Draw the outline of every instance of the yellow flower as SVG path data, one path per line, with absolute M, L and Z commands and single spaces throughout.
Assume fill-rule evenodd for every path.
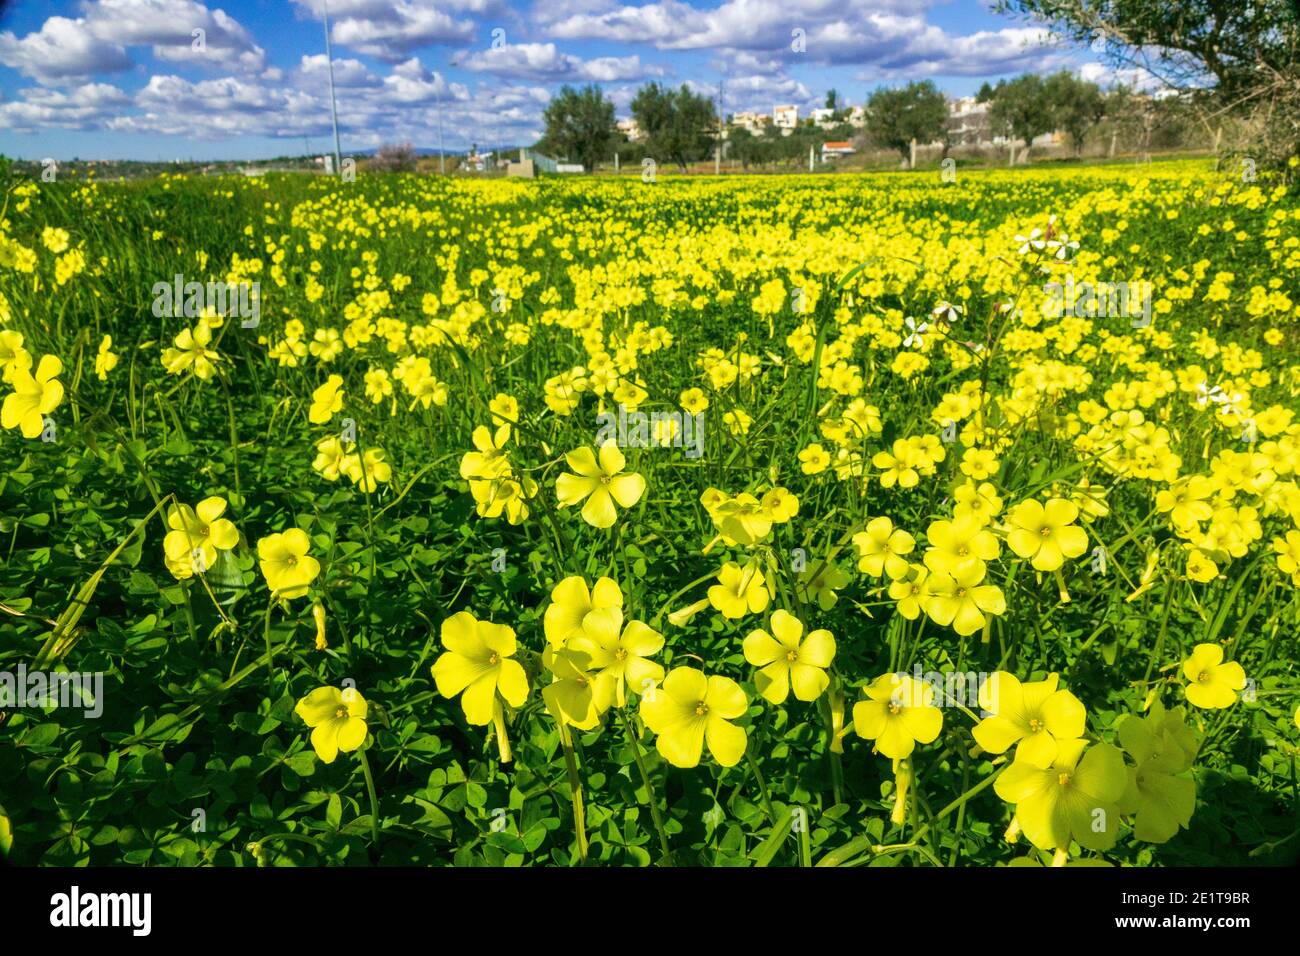
M 68 248 L 70 237 L 66 229 L 47 227 L 43 228 L 41 237 L 43 245 L 51 252 L 55 254 L 63 253 Z
M 982 563 L 968 562 L 954 565 L 953 572 L 934 571 L 925 580 L 922 604 L 928 616 L 937 623 L 944 626 L 951 625 L 958 634 L 964 636 L 974 633 L 984 627 L 987 620 L 985 614 L 1000 615 L 1006 612 L 1005 596 L 997 586 L 980 584 L 986 574 Z
M 929 574 L 928 568 L 920 564 L 913 564 L 908 567 L 907 574 L 890 584 L 888 590 L 889 597 L 897 603 L 898 612 L 907 620 L 915 620 L 922 611 L 921 601 L 928 597 L 925 588 L 925 581 Z
M 621 707 L 625 705 L 627 686 L 643 696 L 664 676 L 663 666 L 647 658 L 661 650 L 664 644 L 664 637 L 640 620 L 631 620 L 624 626 L 621 606 L 611 606 L 592 610 L 585 615 L 580 633 L 569 640 L 568 647 L 587 656 L 591 669 L 596 672 L 595 698 L 602 709 L 607 708 L 611 700 Z
M 204 381 L 211 379 L 215 372 L 216 363 L 221 360 L 219 353 L 209 347 L 212 338 L 211 329 L 205 322 L 200 321 L 191 329 L 187 328 L 177 335 L 174 341 L 175 348 L 171 347 L 164 350 L 161 356 L 161 361 L 169 374 L 180 374 L 188 368 L 192 368 L 196 377 Z
M 707 677 L 702 671 L 688 667 L 677 667 L 669 673 L 661 686 L 642 697 L 639 711 L 648 728 L 657 735 L 656 744 L 659 753 L 673 766 L 687 768 L 698 766 L 706 742 L 711 755 L 723 766 L 730 767 L 738 763 L 744 754 L 747 743 L 746 730 L 729 722 L 744 715 L 748 705 L 743 690 L 731 679 L 716 675 Z
M 99 346 L 95 362 L 95 371 L 99 381 L 106 381 L 109 373 L 118 365 L 119 357 L 111 351 L 112 343 L 111 335 L 104 335 Z
M 24 438 L 33 439 L 39 437 L 44 429 L 44 416 L 54 411 L 62 400 L 64 393 L 63 385 L 57 378 L 63 368 L 61 361 L 54 355 L 46 355 L 41 358 L 34 377 L 26 368 L 16 364 L 8 366 L 14 391 L 6 397 L 0 411 L 0 423 L 5 428 L 19 428 Z
M 985 575 L 985 562 L 995 559 L 999 552 L 997 538 L 974 516 L 932 522 L 925 533 L 931 545 L 924 555 L 925 564 L 932 572 L 943 572 L 966 581 L 974 576 L 972 583 L 977 583 Z
M 853 710 L 853 725 L 858 736 L 875 741 L 875 750 L 887 757 L 898 760 L 910 756 L 918 742 L 924 744 L 932 742 L 941 732 L 943 720 L 941 710 L 933 705 L 935 691 L 929 684 L 904 674 L 887 673 L 880 676 L 865 689 L 868 699 L 855 704 Z
M 167 523 L 171 529 L 164 538 L 164 549 L 169 567 L 177 578 L 188 578 L 194 573 L 206 573 L 216 563 L 218 550 L 227 551 L 238 545 L 238 532 L 234 524 L 223 516 L 228 503 L 220 496 L 212 496 L 203 500 L 193 509 L 184 504 L 168 509 Z
M 311 582 L 318 576 L 320 569 L 319 561 L 307 554 L 311 542 L 305 531 L 293 528 L 283 533 L 272 534 L 259 540 L 257 546 L 260 568 L 275 598 L 291 599 L 305 595 Z
M 442 622 L 440 635 L 445 651 L 433 665 L 432 671 L 439 693 L 448 698 L 461 694 L 461 705 L 468 723 L 478 726 L 491 724 L 499 707 L 498 694 L 514 709 L 522 706 L 528 695 L 528 682 L 523 667 L 512 658 L 516 652 L 515 632 L 508 626 L 478 620 L 469 611 L 460 611 Z
M 367 448 L 363 456 L 351 455 L 344 457 L 339 470 L 364 492 L 373 492 L 379 484 L 387 483 L 391 479 L 392 469 L 386 460 L 384 450 L 377 448 Z
M 798 459 L 801 464 L 801 471 L 808 475 L 819 474 L 829 467 L 831 460 L 829 453 L 818 443 L 812 443 L 798 453 Z
M 583 730 L 592 729 L 599 723 L 602 713 L 609 708 L 610 698 L 598 699 L 596 677 L 589 654 L 570 647 L 557 650 L 549 646 L 543 648 L 542 664 L 552 675 L 552 682 L 542 689 L 543 700 L 557 720 Z
M 460 465 L 460 475 L 468 480 L 490 480 L 505 477 L 510 473 L 510 463 L 504 448 L 511 435 L 511 427 L 504 423 L 493 432 L 485 426 L 478 426 L 471 435 L 476 450 L 463 454 Z
M 608 577 L 600 577 L 590 591 L 585 581 L 580 575 L 563 578 L 551 591 L 551 602 L 544 614 L 544 632 L 548 644 L 557 649 L 565 646 L 571 638 L 582 633 L 584 621 L 588 614 L 597 609 L 616 608 L 622 610 L 623 596 L 616 582 Z
M 1185 689 L 1187 700 L 1195 706 L 1210 709 L 1219 709 L 1231 706 L 1237 699 L 1236 693 L 1245 687 L 1246 675 L 1240 664 L 1234 661 L 1223 663 L 1223 648 L 1216 644 L 1203 643 L 1195 646 L 1192 655 L 1182 663 L 1183 674 L 1189 682 Z
M 1038 765 L 1046 765 L 1056 758 L 1059 740 L 1072 740 L 1083 736 L 1087 715 L 1083 704 L 1069 691 L 1058 689 L 1058 674 L 1052 673 L 1044 681 L 1021 683 L 1013 674 L 998 671 L 989 676 L 979 688 L 979 702 L 982 709 L 991 713 L 972 729 L 972 734 L 982 748 L 992 754 L 1002 754 L 1013 745 L 1017 746 L 1016 759 L 1024 758 Z
M 898 580 L 907 574 L 909 564 L 903 556 L 913 552 L 916 538 L 903 529 L 894 529 L 890 518 L 882 516 L 874 519 L 867 524 L 865 531 L 854 534 L 852 540 L 859 556 L 858 566 L 860 570 L 875 577 L 880 577 L 882 572 L 888 574 L 891 580 Z
M 978 481 L 988 478 L 996 474 L 999 468 L 999 463 L 996 455 L 993 451 L 985 449 L 969 448 L 964 453 L 960 467 L 961 472 L 971 478 Z
M 953 490 L 954 501 L 953 514 L 956 519 L 972 518 L 982 526 L 986 526 L 1002 511 L 1003 503 L 994 486 L 986 482 L 977 485 L 974 481 L 969 481 Z
M 314 390 L 311 405 L 309 411 L 309 420 L 314 424 L 323 424 L 329 421 L 342 408 L 344 394 L 342 390 L 343 378 L 338 375 L 330 375 L 325 383 Z
M 796 698 L 802 701 L 815 701 L 830 683 L 826 671 L 834 657 L 836 648 L 834 638 L 828 630 L 818 629 L 803 637 L 803 623 L 781 608 L 773 613 L 770 623 L 772 633 L 759 629 L 752 631 L 743 641 L 744 656 L 751 665 L 760 668 L 755 677 L 756 688 L 763 697 L 773 704 L 784 703 L 792 686 Z
M 581 513 L 587 523 L 598 528 L 610 528 L 618 518 L 615 504 L 625 509 L 631 508 L 641 499 L 646 487 L 645 479 L 637 473 L 622 473 L 627 462 L 614 441 L 606 441 L 599 450 L 599 461 L 595 452 L 587 446 L 566 455 L 566 461 L 575 474 L 563 473 L 557 480 L 556 489 L 561 507 L 573 506 L 587 499 Z
M 1085 740 L 1060 740 L 1055 758 L 1035 762 L 1019 757 L 997 778 L 993 789 L 1003 800 L 1015 805 L 1015 819 L 1029 841 L 1042 850 L 1067 849 L 1072 840 L 1089 849 L 1104 850 L 1113 845 L 1118 833 L 1120 812 L 1116 805 L 1125 792 L 1128 776 L 1120 750 L 1107 743 L 1096 744 L 1085 752 Z
M 312 691 L 297 702 L 294 710 L 312 730 L 310 739 L 317 756 L 326 764 L 333 763 L 339 752 L 355 752 L 364 742 L 368 733 L 366 720 L 369 705 L 355 688 L 339 689 L 332 686 L 324 686 Z
M 1078 507 L 1070 501 L 1054 497 L 1043 504 L 1033 499 L 1027 500 L 1016 506 L 1009 515 L 1010 531 L 1007 538 L 1008 547 L 1022 558 L 1031 558 L 1031 566 L 1038 571 L 1051 572 L 1060 569 L 1066 558 L 1077 558 L 1087 550 L 1088 539 L 1085 531 L 1073 523 L 1078 516 Z
M 713 607 L 729 619 L 739 619 L 749 613 L 761 613 L 768 605 L 770 597 L 765 585 L 765 581 L 757 563 L 751 560 L 743 569 L 736 562 L 725 562 L 718 575 L 719 584 L 709 587 L 708 598 Z
M 344 443 L 338 436 L 330 435 L 318 441 L 316 445 L 317 453 L 312 463 L 313 470 L 318 471 L 325 479 L 336 482 L 350 456 L 351 443 Z

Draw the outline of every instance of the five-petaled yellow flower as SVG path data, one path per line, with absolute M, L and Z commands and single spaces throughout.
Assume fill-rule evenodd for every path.
M 646 488 L 645 478 L 635 473 L 622 473 L 627 461 L 615 442 L 607 441 L 600 447 L 599 456 L 588 446 L 566 454 L 566 461 L 574 473 L 562 473 L 557 480 L 556 489 L 561 507 L 572 506 L 587 500 L 581 512 L 583 519 L 596 528 L 610 528 L 617 519 L 617 506 L 626 509 L 633 507 L 641 498 Z
M 803 623 L 783 609 L 777 609 L 770 620 L 771 634 L 761 629 L 753 630 L 742 643 L 746 660 L 759 669 L 755 677 L 756 688 L 763 697 L 773 704 L 784 703 L 792 687 L 796 698 L 802 701 L 815 701 L 830 683 L 826 670 L 834 658 L 836 647 L 834 639 L 828 630 L 818 629 L 803 637 Z
M 998 671 L 989 676 L 979 688 L 979 707 L 991 714 L 973 728 L 972 734 L 982 748 L 992 754 L 1001 754 L 1016 744 L 1016 759 L 1027 759 L 1041 766 L 1055 760 L 1059 741 L 1080 738 L 1084 734 L 1086 714 L 1083 704 L 1069 691 L 1058 688 L 1058 674 L 1052 673 L 1043 681 L 1022 683 L 1012 673 Z
M 448 698 L 461 694 L 461 704 L 468 723 L 478 726 L 491 724 L 500 706 L 498 695 L 514 709 L 522 706 L 528 695 L 528 681 L 523 667 L 513 658 L 516 652 L 515 632 L 509 626 L 478 620 L 469 611 L 461 611 L 442 621 L 440 637 L 446 650 L 433 665 L 432 671 L 439 693 Z
M 1196 645 L 1191 656 L 1184 661 L 1182 666 L 1184 675 L 1189 682 L 1186 686 L 1186 698 L 1194 706 L 1211 709 L 1230 707 L 1237 699 L 1237 692 L 1246 686 L 1246 675 L 1240 664 L 1234 661 L 1223 663 L 1223 648 L 1216 644 L 1203 643 Z
M 224 551 L 232 549 L 238 544 L 239 536 L 234 523 L 221 516 L 226 512 L 227 502 L 219 496 L 212 496 L 203 500 L 194 508 L 184 504 L 168 509 L 167 522 L 171 529 L 164 538 L 164 550 L 169 567 L 178 578 L 190 577 L 194 573 L 206 573 L 216 561 L 218 550 Z
M 697 767 L 706 743 L 714 759 L 723 766 L 734 766 L 744 754 L 747 743 L 747 731 L 729 721 L 742 717 L 748 707 L 744 692 L 735 681 L 718 675 L 706 676 L 701 670 L 679 666 L 669 673 L 660 687 L 656 688 L 641 698 L 640 713 L 648 728 L 657 735 L 656 746 L 661 755 L 672 765 L 683 768 Z
M 931 743 L 942 730 L 942 712 L 934 704 L 936 692 L 929 684 L 904 674 L 885 673 L 865 688 L 868 699 L 854 704 L 853 723 L 855 731 L 861 738 L 875 740 L 875 749 L 885 756 L 897 760 L 910 756 L 916 743 Z
M 293 528 L 283 533 L 274 534 L 261 538 L 257 545 L 260 567 L 275 598 L 291 599 L 305 595 L 311 582 L 316 578 L 320 570 L 319 562 L 307 553 L 311 542 L 305 531 Z
M 1085 750 L 1086 742 L 1081 739 L 1059 741 L 1056 756 L 1050 760 L 1017 758 L 996 780 L 993 788 L 1003 800 L 1015 805 L 1015 816 L 1025 836 L 1041 850 L 1066 849 L 1072 840 L 1089 849 L 1104 850 L 1113 845 L 1117 837 L 1120 813 L 1116 805 L 1127 789 L 1128 775 L 1120 750 L 1109 744 L 1097 744 Z
M 34 377 L 25 366 L 14 363 L 7 366 L 14 391 L 6 397 L 0 410 L 0 423 L 5 428 L 19 428 L 24 438 L 33 439 L 39 437 L 44 429 L 44 416 L 54 411 L 62 400 L 65 391 L 57 377 L 63 369 L 61 361 L 54 355 L 46 355 L 41 358 Z
M 332 686 L 323 686 L 311 692 L 297 702 L 294 710 L 312 729 L 310 740 L 318 757 L 326 764 L 333 763 L 339 752 L 349 752 L 357 750 L 365 740 L 368 732 L 366 721 L 368 704 L 359 692 L 353 688 L 341 690 Z
M 1043 504 L 1031 498 L 1014 507 L 1008 517 L 1010 528 L 1007 539 L 1008 547 L 1022 558 L 1030 558 L 1032 567 L 1038 571 L 1051 572 L 1060 569 L 1066 558 L 1077 558 L 1086 551 L 1088 540 L 1086 532 L 1074 523 L 1080 511 L 1075 503 L 1054 497 Z

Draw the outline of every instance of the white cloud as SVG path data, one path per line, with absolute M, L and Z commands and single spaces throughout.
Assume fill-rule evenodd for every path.
M 510 77 L 550 81 L 581 80 L 600 82 L 626 81 L 663 74 L 663 69 L 643 66 L 638 55 L 619 57 L 604 57 L 587 60 L 560 52 L 553 43 L 528 43 L 495 47 L 461 57 L 456 61 L 457 65 L 475 72 L 486 72 Z
M 445 11 L 449 8 L 479 13 L 485 12 L 494 6 L 484 1 L 477 3 L 435 2 L 431 0 L 338 0 L 329 4 L 332 42 L 388 62 L 400 61 L 419 48 L 435 44 L 461 44 L 472 40 L 476 32 L 473 20 L 454 16 Z M 315 18 L 319 18 L 323 8 L 322 0 L 292 0 L 295 4 Z
M 131 69 L 132 63 L 122 44 L 97 38 L 88 28 L 86 20 L 54 16 L 46 20 L 41 29 L 20 39 L 8 30 L 0 34 L 0 63 L 43 83 L 56 84 L 83 79 L 98 74 L 111 74 Z
M 149 45 L 155 57 L 166 61 L 211 66 L 243 72 L 258 72 L 266 67 L 265 51 L 255 43 L 248 30 L 222 9 L 211 10 L 195 0 L 100 0 L 86 9 L 88 30 L 99 39 L 121 43 L 128 46 Z M 199 43 L 193 33 L 201 29 L 201 49 L 194 49 Z

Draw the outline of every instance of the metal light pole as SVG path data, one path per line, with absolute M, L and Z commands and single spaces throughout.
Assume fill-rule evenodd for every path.
M 342 176 L 341 155 L 337 113 L 337 108 L 331 50 L 327 0 L 323 0 L 323 13 L 331 105 L 336 175 Z
M 439 138 L 439 167 L 440 175 L 445 175 L 445 152 L 443 139 L 442 106 L 441 102 L 442 98 L 440 91 L 437 100 L 438 134 Z M 443 81 L 445 84 L 445 77 Z

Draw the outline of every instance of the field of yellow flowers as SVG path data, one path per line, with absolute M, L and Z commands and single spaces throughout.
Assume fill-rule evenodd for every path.
M 248 865 L 1184 865 L 1289 863 L 1299 856 L 1300 607 L 1300 203 L 1281 186 L 1182 162 L 1011 171 L 700 179 L 494 181 L 421 177 L 169 179 L 120 184 L 5 180 L 0 226 L 0 550 L 0 848 L 19 864 Z

